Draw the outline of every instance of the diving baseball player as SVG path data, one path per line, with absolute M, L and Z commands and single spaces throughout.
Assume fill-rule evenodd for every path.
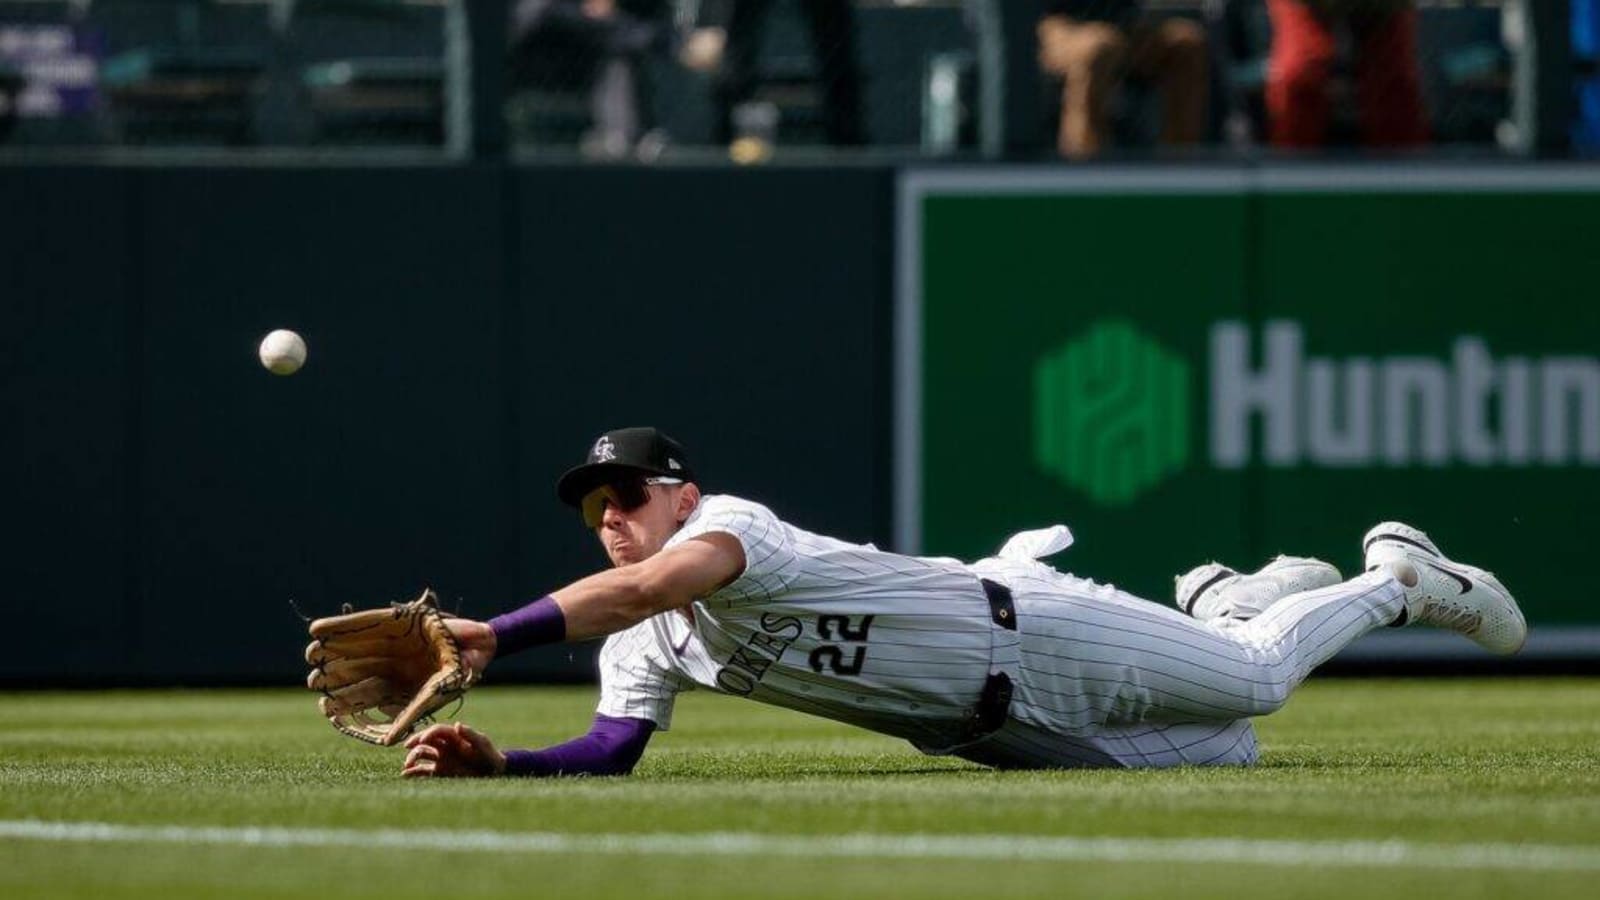
M 1362 634 L 1385 625 L 1425 625 L 1455 630 L 1497 654 L 1515 653 L 1524 643 L 1527 625 L 1511 594 L 1488 572 L 1447 559 L 1422 531 L 1394 522 L 1378 525 L 1364 539 L 1366 573 L 1348 580 L 1317 560 L 1282 558 L 1247 576 L 1213 563 L 1179 579 L 1177 611 L 1054 569 L 1041 561 L 1072 543 L 1064 526 L 1016 534 L 992 557 L 976 561 L 904 556 L 808 532 L 783 521 L 762 505 L 732 496 L 701 493 L 682 446 L 652 427 L 612 430 L 594 442 L 585 463 L 563 474 L 557 492 L 597 535 L 614 566 L 488 622 L 449 620 L 478 672 L 494 657 L 541 644 L 606 637 L 600 656 L 601 696 L 593 727 L 584 737 L 542 750 L 499 751 L 485 735 L 460 724 L 436 725 L 410 738 L 403 771 L 406 776 L 623 774 L 632 770 L 654 731 L 668 729 L 678 693 L 704 688 L 795 709 L 906 739 L 922 750 L 1006 768 L 1250 765 L 1259 755 L 1250 718 L 1276 711 L 1308 673 Z

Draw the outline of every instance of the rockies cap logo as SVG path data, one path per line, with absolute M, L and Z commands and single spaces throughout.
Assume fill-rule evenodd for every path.
M 609 435 L 603 435 L 595 442 L 590 455 L 593 462 L 609 462 L 616 458 L 615 448 Z

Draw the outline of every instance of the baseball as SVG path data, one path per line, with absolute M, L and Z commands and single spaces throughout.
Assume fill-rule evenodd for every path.
M 274 374 L 285 376 L 297 372 L 303 365 L 307 356 L 307 348 L 303 339 L 294 331 L 283 329 L 271 331 L 262 341 L 259 348 L 259 357 L 263 366 Z

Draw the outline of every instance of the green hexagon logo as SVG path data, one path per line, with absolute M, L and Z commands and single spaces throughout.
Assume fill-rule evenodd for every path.
M 1122 320 L 1103 320 L 1075 339 L 1037 361 L 1034 372 L 1034 460 L 1046 472 L 1105 506 L 1126 505 L 1147 489 L 1182 469 L 1187 460 L 1190 422 L 1189 363 Z

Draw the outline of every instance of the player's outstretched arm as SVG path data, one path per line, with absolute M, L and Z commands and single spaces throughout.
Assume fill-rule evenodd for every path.
M 742 545 L 736 537 L 719 531 L 697 536 L 640 562 L 588 576 L 536 601 L 484 623 L 449 619 L 447 625 L 468 650 L 469 660 L 478 673 L 494 657 L 549 643 L 586 640 L 622 631 L 657 614 L 682 607 L 732 582 L 743 573 L 746 562 Z
M 566 743 L 539 750 L 498 751 L 487 736 L 460 723 L 436 725 L 407 740 L 408 753 L 401 773 L 406 777 L 482 777 L 502 775 L 541 777 L 568 775 L 629 775 L 642 755 L 656 724 L 647 720 L 597 715 L 589 733 Z
M 638 563 L 597 573 L 566 586 L 551 595 L 565 618 L 565 640 L 574 641 L 603 636 L 624 630 L 658 613 L 686 606 L 698 597 L 705 596 L 735 580 L 746 568 L 743 547 L 733 535 L 712 531 L 693 538 Z
M 489 658 L 544 644 L 589 639 L 622 631 L 661 612 L 681 608 L 733 581 L 745 570 L 744 547 L 732 535 L 716 532 L 697 536 L 638 563 L 597 573 L 575 582 L 521 608 L 485 623 L 471 623 L 472 631 L 488 630 L 488 636 L 457 637 L 487 648 Z

